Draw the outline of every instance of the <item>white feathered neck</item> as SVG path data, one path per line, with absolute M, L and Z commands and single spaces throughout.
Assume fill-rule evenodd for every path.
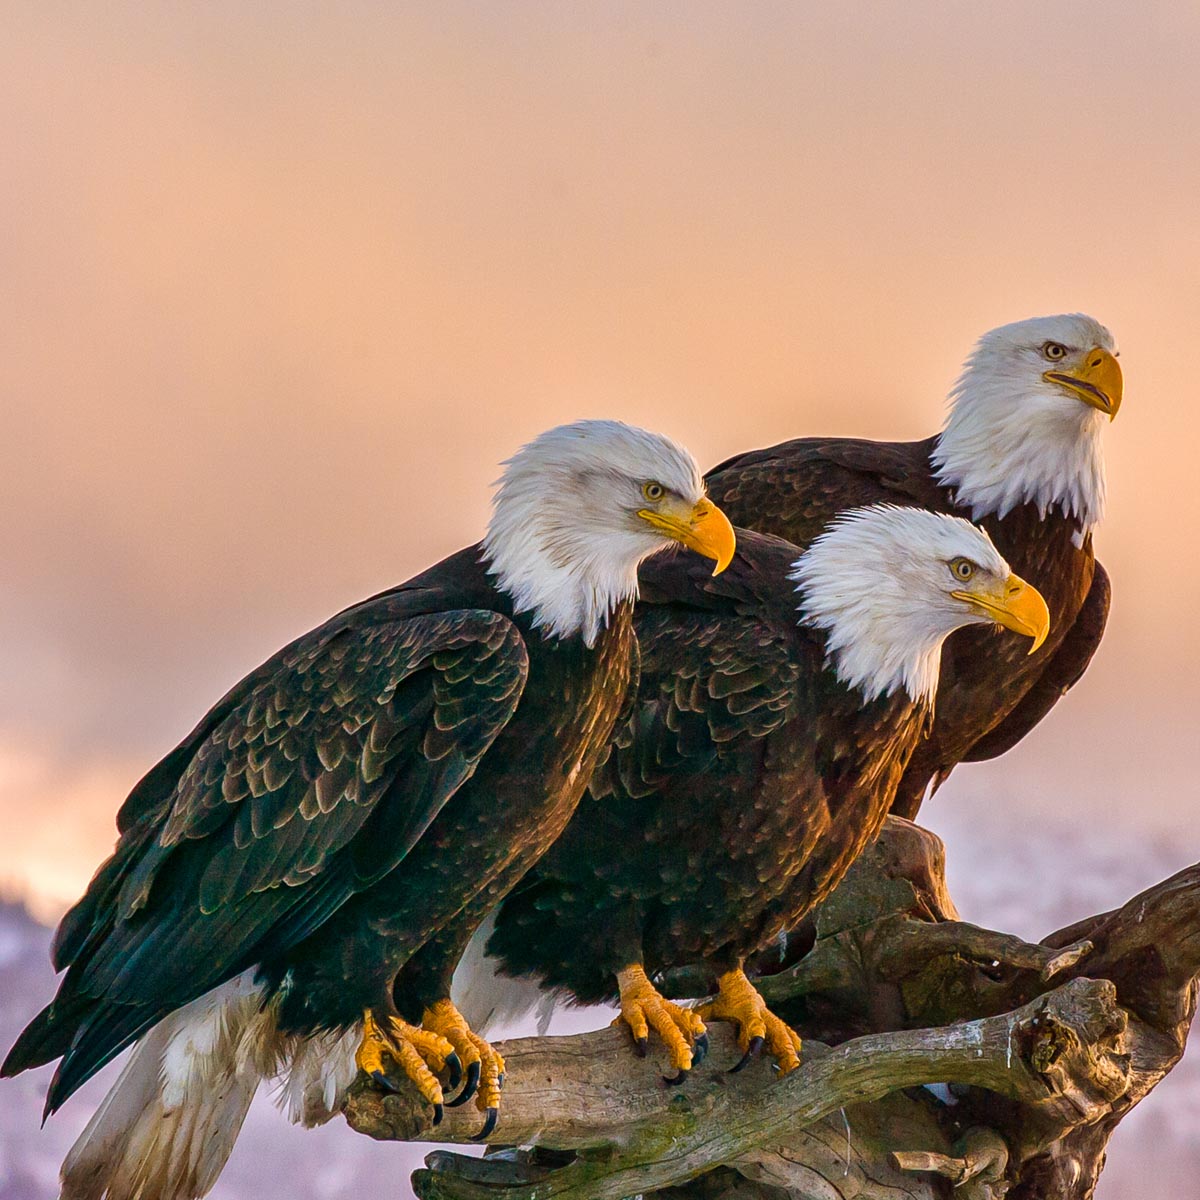
M 532 612 L 534 627 L 555 638 L 579 635 L 590 648 L 620 603 L 637 598 L 639 563 L 669 543 L 636 513 L 645 506 L 642 484 L 653 480 L 695 504 L 704 494 L 702 475 L 690 453 L 669 438 L 615 421 L 591 420 L 558 427 L 540 435 L 509 459 L 495 494 L 492 516 L 484 543 L 484 555 L 498 588 L 512 599 L 516 613 Z
M 834 520 L 795 563 L 789 576 L 797 585 L 801 622 L 827 631 L 826 656 L 842 684 L 859 689 L 868 702 L 904 689 L 912 701 L 932 707 L 939 682 L 941 649 L 946 636 L 964 625 L 984 622 L 982 618 L 953 597 L 949 562 L 962 556 L 1004 579 L 1009 575 L 1008 565 L 984 532 L 961 518 L 914 508 L 881 505 L 847 511 Z
M 1002 518 L 1021 504 L 1035 504 L 1043 520 L 1053 507 L 1079 524 L 1078 542 L 1103 519 L 1106 500 L 1106 480 L 1101 434 L 1109 418 L 1041 378 L 1049 364 L 1042 359 L 1040 347 L 1049 341 L 1080 347 L 1115 347 L 1109 330 L 1081 313 L 1061 317 L 1039 318 L 992 330 L 979 341 L 950 393 L 948 419 L 931 457 L 938 482 L 953 489 L 956 501 L 968 509 L 975 521 L 992 514 Z

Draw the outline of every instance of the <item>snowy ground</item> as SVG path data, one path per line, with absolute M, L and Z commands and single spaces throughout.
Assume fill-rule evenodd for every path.
M 951 811 L 938 805 L 934 825 L 947 840 L 950 890 L 965 918 L 1034 938 L 1087 914 L 1108 909 L 1183 866 L 1181 846 L 1090 838 L 1083 844 L 1069 827 L 1043 823 L 1036 838 L 1014 842 L 1011 822 L 968 797 Z M 311 1133 L 290 1127 L 263 1094 L 256 1101 L 234 1155 L 213 1194 L 215 1200 L 318 1200 L 356 1193 L 406 1197 L 408 1173 L 418 1164 L 424 1150 L 376 1143 L 351 1133 L 340 1121 Z M 1098 1191 L 1099 1200 L 1143 1200 L 1148 1196 L 1200 1196 L 1200 1067 L 1187 1058 L 1163 1085 L 1123 1123 L 1109 1147 L 1109 1165 Z M 112 1067 L 77 1096 L 41 1130 L 38 1122 L 49 1069 L 0 1083 L 0 1200 L 48 1200 L 55 1196 L 59 1162 L 113 1076 Z M 6 1048 L 53 989 L 47 954 L 49 932 L 14 905 L 0 906 L 0 1047 Z M 551 1029 L 562 1032 L 606 1024 L 607 1014 L 570 1011 L 558 1014 Z

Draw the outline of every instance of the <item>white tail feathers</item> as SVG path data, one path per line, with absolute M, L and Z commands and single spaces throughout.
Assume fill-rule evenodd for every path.
M 61 1169 L 61 1200 L 198 1200 L 211 1189 L 229 1157 L 260 1081 L 280 1077 L 279 1102 L 293 1122 L 311 1126 L 330 1120 L 339 1110 L 356 1072 L 355 1055 L 361 1028 L 304 1038 L 279 1034 L 271 1005 L 264 1006 L 262 991 L 250 970 L 166 1017 L 137 1043 L 124 1070 L 69 1153 Z
M 280 1079 L 275 1101 L 291 1122 L 309 1128 L 325 1123 L 340 1112 L 347 1092 L 357 1073 L 356 1051 L 362 1035 L 361 1025 L 356 1025 L 341 1034 L 335 1032 L 304 1038 L 289 1038 L 280 1057 L 288 1063 L 286 1074 Z
M 536 1013 L 538 1033 L 544 1035 L 548 1029 L 557 1002 L 555 994 L 543 990 L 534 979 L 508 977 L 500 974 L 497 961 L 486 954 L 485 947 L 495 925 L 494 911 L 477 930 L 468 944 L 453 977 L 451 991 L 453 1002 L 475 1032 L 484 1035 L 500 1026 L 507 1026 Z
M 61 1171 L 61 1200 L 194 1200 L 209 1192 L 229 1156 L 261 1079 L 276 1073 L 278 1042 L 272 1013 L 262 1007 L 261 993 L 248 972 L 169 1015 L 138 1042 L 122 1073 L 67 1156 Z

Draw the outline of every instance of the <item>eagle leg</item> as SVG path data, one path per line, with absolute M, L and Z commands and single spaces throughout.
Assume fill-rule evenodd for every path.
M 497 1121 L 505 1070 L 504 1059 L 487 1041 L 475 1034 L 449 998 L 443 998 L 424 1010 L 421 1027 L 438 1034 L 451 1044 L 466 1068 L 466 1082 L 460 1094 L 448 1103 L 450 1107 L 457 1107 L 476 1095 L 476 1107 L 485 1114 L 485 1126 L 474 1140 L 484 1140 L 494 1129 Z
M 695 1062 L 703 1057 L 702 1049 L 706 1044 L 705 1026 L 695 1010 L 685 1009 L 663 998 L 650 982 L 641 964 L 634 963 L 617 972 L 621 1015 L 612 1023 L 627 1025 L 633 1037 L 637 1054 L 644 1057 L 648 1048 L 649 1029 L 653 1028 L 667 1047 L 676 1076 L 663 1078 L 670 1086 L 682 1083 Z
M 382 1088 L 391 1091 L 398 1090 L 387 1072 L 388 1060 L 396 1063 L 434 1109 L 434 1125 L 439 1124 L 443 1117 L 444 1092 L 434 1072 L 443 1071 L 456 1054 L 452 1044 L 437 1033 L 410 1024 L 389 1013 L 381 1020 L 369 1009 L 364 1011 L 362 1040 L 356 1052 L 356 1065 Z
M 744 1056 L 732 1070 L 739 1071 L 755 1058 L 764 1045 L 777 1062 L 781 1073 L 786 1074 L 800 1065 L 801 1038 L 783 1021 L 771 1012 L 742 969 L 738 968 L 719 976 L 717 996 L 697 1010 L 703 1019 L 733 1021 L 739 1026 L 739 1044 Z

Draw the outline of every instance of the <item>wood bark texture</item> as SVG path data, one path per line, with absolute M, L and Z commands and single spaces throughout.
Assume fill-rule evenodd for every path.
M 944 885 L 944 852 L 936 836 L 895 816 L 836 892 L 782 950 L 756 963 L 761 994 L 806 1038 L 803 1066 L 782 1079 L 766 1061 L 730 1076 L 739 1052 L 729 1026 L 710 1025 L 711 1053 L 681 1088 L 665 1087 L 666 1055 L 635 1058 L 626 1035 L 614 1028 L 576 1036 L 520 1039 L 501 1044 L 508 1072 L 497 1144 L 483 1160 L 438 1150 L 412 1180 L 421 1200 L 601 1200 L 653 1195 L 658 1200 L 978 1200 L 1089 1197 L 1103 1167 L 1105 1146 L 1121 1118 L 1169 1072 L 1182 1054 L 1195 1006 L 1200 959 L 1200 865 L 1190 867 L 1111 912 L 1090 918 L 1033 944 L 960 921 Z M 355 1130 L 380 1139 L 468 1142 L 481 1123 L 473 1106 L 449 1110 L 435 1131 L 426 1105 L 407 1087 L 392 1095 L 359 1078 L 344 1113 Z M 677 998 L 702 996 L 710 982 L 701 970 L 687 970 L 662 980 L 663 991 Z

